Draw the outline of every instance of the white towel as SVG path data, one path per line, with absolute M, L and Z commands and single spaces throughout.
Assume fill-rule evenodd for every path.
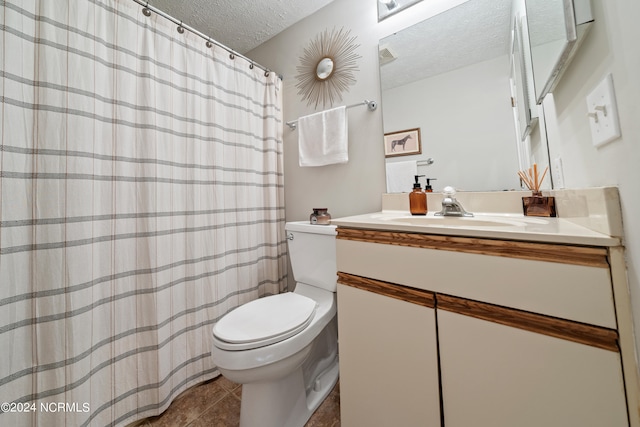
M 386 162 L 386 173 L 387 193 L 392 193 L 411 192 L 412 190 L 415 179 L 415 175 L 417 175 L 417 161 L 401 161 L 399 162 Z
M 338 163 L 346 163 L 348 159 L 348 132 L 346 106 L 340 107 L 298 118 L 299 140 L 299 163 L 300 167 L 319 166 Z

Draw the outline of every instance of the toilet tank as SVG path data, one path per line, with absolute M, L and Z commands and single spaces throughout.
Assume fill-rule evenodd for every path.
M 336 225 L 313 225 L 306 221 L 299 222 L 288 222 L 285 226 L 289 255 L 295 281 L 300 282 L 330 291 L 335 293 L 337 280 L 336 249 Z

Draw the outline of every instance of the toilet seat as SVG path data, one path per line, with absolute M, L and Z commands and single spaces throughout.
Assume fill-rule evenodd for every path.
M 272 344 L 286 339 L 297 334 L 306 328 L 312 321 L 316 311 L 317 305 L 313 299 L 291 292 L 287 292 L 254 300 L 235 309 L 224 316 L 213 328 L 214 344 L 219 348 L 227 350 L 247 350 Z

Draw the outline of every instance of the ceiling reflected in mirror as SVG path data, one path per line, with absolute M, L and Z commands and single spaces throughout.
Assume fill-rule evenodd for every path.
M 380 40 L 379 53 L 382 89 L 385 90 L 448 72 L 507 54 L 510 49 L 511 21 L 511 0 L 475 0 L 464 3 Z
M 379 22 L 423 0 L 376 0 L 378 8 L 378 22 Z

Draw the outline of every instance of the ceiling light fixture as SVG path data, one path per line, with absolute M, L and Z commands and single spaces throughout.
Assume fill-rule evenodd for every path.
M 396 0 L 380 0 L 387 8 L 389 11 L 392 10 L 398 6 L 398 4 Z
M 378 20 L 379 22 L 412 6 L 422 1 L 423 0 L 376 0 L 377 4 L 378 12 Z

